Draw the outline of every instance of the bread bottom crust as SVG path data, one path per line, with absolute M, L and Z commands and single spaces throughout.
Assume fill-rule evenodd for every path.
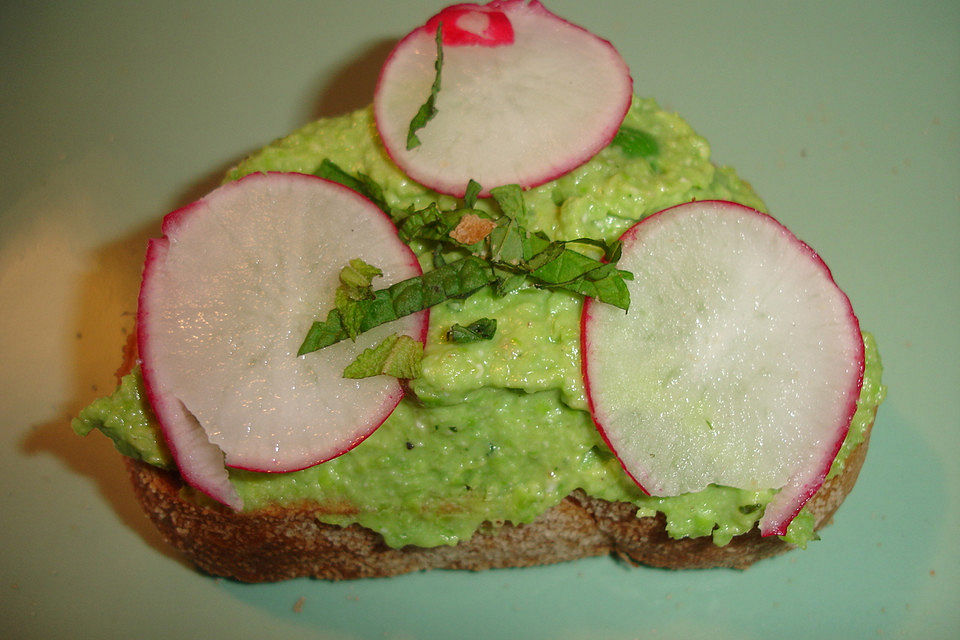
M 303 577 L 337 580 L 388 576 L 431 569 L 479 570 L 558 563 L 590 556 L 614 554 L 630 563 L 673 569 L 725 567 L 743 570 L 757 561 L 790 550 L 792 546 L 775 537 L 761 537 L 757 527 L 720 548 L 709 537 L 673 539 L 666 532 L 664 516 L 637 518 L 633 504 L 596 499 L 577 489 L 530 524 L 519 525 L 505 524 L 490 531 L 481 531 L 455 545 L 426 548 L 408 546 L 398 549 L 387 546 L 380 534 L 356 524 L 344 527 L 319 522 L 320 507 L 268 508 L 239 514 L 219 505 L 198 504 L 182 497 L 180 476 L 128 458 L 127 465 L 138 500 L 164 538 L 204 572 L 245 582 L 268 582 Z M 852 489 L 864 461 L 868 445 L 868 438 L 849 455 L 843 473 L 827 481 L 807 505 L 815 517 L 817 530 L 827 524 L 838 507 Z

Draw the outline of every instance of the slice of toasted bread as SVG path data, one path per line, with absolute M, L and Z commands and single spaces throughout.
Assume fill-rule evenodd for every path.
M 332 580 L 387 576 L 436 568 L 473 570 L 540 565 L 612 553 L 630 562 L 673 569 L 723 567 L 745 569 L 756 561 L 789 550 L 792 546 L 775 537 L 762 538 L 756 528 L 719 548 L 710 537 L 673 539 L 666 533 L 664 516 L 636 518 L 636 508 L 628 503 L 608 502 L 576 491 L 528 525 L 506 525 L 481 531 L 454 546 L 389 548 L 378 533 L 357 525 L 342 527 L 318 522 L 319 506 L 275 507 L 240 514 L 216 504 L 201 504 L 185 497 L 180 476 L 134 460 L 127 461 L 130 474 L 139 502 L 165 538 L 205 572 L 246 582 L 267 582 L 306 576 Z M 815 516 L 817 529 L 827 524 L 856 481 L 867 451 L 869 431 L 865 440 L 849 455 L 842 473 L 827 481 L 807 505 Z

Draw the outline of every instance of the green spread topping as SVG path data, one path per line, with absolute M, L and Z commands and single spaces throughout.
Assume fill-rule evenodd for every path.
M 380 532 L 390 546 L 455 544 L 481 527 L 530 522 L 578 487 L 598 498 L 636 503 L 641 517 L 664 512 L 670 536 L 711 536 L 718 545 L 753 528 L 773 494 L 713 486 L 694 494 L 659 499 L 643 495 L 602 442 L 587 412 L 579 360 L 579 317 L 583 296 L 565 289 L 539 288 L 526 281 L 501 293 L 482 285 L 468 295 L 447 298 L 433 307 L 419 377 L 410 383 L 410 392 L 384 424 L 358 447 L 334 460 L 294 473 L 270 474 L 230 470 L 230 476 L 248 509 L 310 501 L 324 506 L 322 521 L 342 525 L 357 523 Z M 645 133 L 656 142 L 656 157 L 633 156 L 616 144 L 603 150 L 591 161 L 559 179 L 523 193 L 523 225 L 532 235 L 541 231 L 550 242 L 586 238 L 612 242 L 636 220 L 671 205 L 698 199 L 729 199 L 763 210 L 763 203 L 733 171 L 710 164 L 708 146 L 678 116 L 660 110 L 653 101 L 636 99 L 623 125 Z M 379 190 L 383 205 L 401 211 L 425 210 L 432 202 L 443 212 L 464 207 L 464 201 L 432 193 L 410 180 L 391 163 L 378 140 L 369 109 L 314 123 L 267 147 L 231 171 L 229 180 L 256 171 L 316 172 L 324 158 L 329 158 L 353 179 Z M 134 371 L 111 397 L 96 401 L 73 422 L 78 434 L 98 427 L 113 439 L 122 452 L 162 466 L 171 465 Z M 867 355 L 863 389 L 850 431 L 831 473 L 838 473 L 850 451 L 861 441 L 884 394 L 879 356 L 871 335 L 864 334 Z M 447 337 L 454 326 L 471 327 L 482 319 L 495 319 L 497 329 L 487 339 L 456 343 Z M 786 539 L 800 545 L 814 538 L 812 517 L 805 511 L 793 521 Z M 424 265 L 433 265 L 437 257 L 426 243 L 415 244 Z M 494 217 L 497 204 L 482 200 L 469 205 Z
M 85 436 L 94 429 L 98 429 L 112 440 L 120 453 L 162 468 L 174 468 L 174 461 L 163 439 L 159 436 L 156 422 L 146 397 L 138 369 L 122 378 L 118 387 L 112 395 L 98 399 L 84 409 L 72 421 L 72 428 L 77 435 Z

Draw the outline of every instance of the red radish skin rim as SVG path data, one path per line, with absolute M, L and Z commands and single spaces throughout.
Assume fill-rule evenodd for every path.
M 382 405 L 384 410 L 382 415 L 373 419 L 374 426 L 367 432 L 360 435 L 330 456 L 323 456 L 301 466 L 284 470 L 266 469 L 237 465 L 228 465 L 229 468 L 264 473 L 283 473 L 299 471 L 334 459 L 350 451 L 376 432 L 389 417 L 406 394 L 406 386 L 398 379 L 394 391 L 390 392 Z M 365 196 L 339 183 L 315 175 L 292 172 L 284 172 L 285 176 L 294 175 L 325 182 L 371 204 L 396 233 L 397 226 L 390 217 Z M 428 335 L 430 308 L 412 315 L 420 315 L 419 334 L 412 337 L 425 344 Z M 416 273 L 422 275 L 422 268 L 414 252 L 407 244 L 400 241 L 398 233 L 398 241 L 409 258 L 408 265 L 412 267 Z M 266 172 L 252 175 L 267 175 L 280 172 Z M 311 357 L 310 353 L 299 357 Z M 246 176 L 236 182 L 250 177 Z
M 166 443 L 185 481 L 204 494 L 237 510 L 242 509 L 242 503 L 232 487 L 223 488 L 227 495 L 218 494 L 209 484 L 197 478 L 190 467 L 183 468 L 180 461 L 189 457 L 189 453 L 181 449 L 176 438 L 169 438 L 169 426 L 164 418 L 177 409 L 171 406 L 171 402 L 180 402 L 176 397 L 169 397 L 159 389 L 161 384 L 150 368 L 140 368 L 147 399 L 153 409 Z M 370 423 L 375 426 L 351 441 L 332 455 L 324 456 L 297 467 L 280 470 L 238 465 L 226 465 L 224 467 L 251 471 L 283 473 L 297 471 L 331 460 L 353 449 L 375 432 L 392 413 L 405 395 L 405 386 L 397 380 L 396 387 L 384 398 L 382 414 L 376 414 Z M 175 231 L 185 217 L 205 200 L 202 198 L 166 214 L 160 227 L 164 237 L 151 239 L 148 243 L 143 270 L 145 275 L 151 264 L 157 264 L 163 257 L 169 244 L 167 234 Z M 313 175 L 294 172 L 263 172 L 248 175 L 219 188 L 230 187 L 247 180 L 253 180 L 273 174 L 281 174 L 287 177 L 294 176 L 326 183 L 369 203 L 396 232 L 396 226 L 386 213 L 362 195 L 338 183 Z M 138 297 L 138 326 L 144 324 L 143 319 L 149 314 L 144 303 L 152 280 L 144 277 Z M 417 313 L 421 319 L 417 324 L 417 332 L 413 337 L 422 343 L 426 342 L 429 326 L 429 309 Z M 144 354 L 150 354 L 148 332 L 138 331 L 136 337 L 141 364 Z M 399 242 L 407 256 L 407 264 L 417 273 L 422 274 L 422 269 L 415 254 L 407 244 Z M 218 446 L 209 441 L 204 430 L 199 427 L 209 445 L 222 453 Z M 191 416 L 184 406 L 185 413 Z
M 464 3 L 450 6 L 442 10 L 428 21 L 425 26 L 426 30 L 433 35 L 440 24 L 444 22 L 444 32 L 442 42 L 443 46 L 459 46 L 466 45 L 489 46 L 499 46 L 512 44 L 514 40 L 514 33 L 512 24 L 500 8 L 505 2 L 492 2 L 486 5 L 478 5 L 470 3 Z M 481 36 L 456 26 L 456 22 L 462 15 L 478 12 L 479 6 L 479 12 L 487 14 L 489 22 Z M 446 21 L 451 18 L 452 24 Z
M 587 29 L 551 12 L 538 0 L 495 0 L 485 5 L 462 3 L 446 8 L 442 12 L 454 8 L 479 7 L 483 10 L 505 11 L 515 6 L 523 6 L 543 13 L 595 38 L 617 53 L 617 57 L 627 79 L 624 104 L 614 124 L 597 137 L 597 142 L 587 147 L 565 164 L 550 165 L 537 178 L 515 181 L 524 189 L 531 189 L 567 174 L 583 164 L 612 142 L 630 108 L 633 91 L 633 80 L 629 68 L 610 41 L 591 32 Z M 413 168 L 402 168 L 403 172 L 418 183 L 442 194 L 463 198 L 466 193 L 467 183 L 449 183 L 437 184 L 428 176 Z M 422 26 L 415 29 L 401 39 L 389 54 L 381 69 L 374 92 L 375 97 L 381 92 L 387 67 L 406 41 L 417 36 L 423 31 L 432 26 L 431 34 L 435 37 L 438 14 Z M 378 110 L 374 101 L 374 120 L 378 133 L 385 116 Z M 382 144 L 386 153 L 395 166 L 402 167 L 395 154 L 387 144 Z M 489 189 L 503 185 L 482 185 L 481 197 L 490 197 Z M 499 46 L 504 43 L 493 44 L 476 43 L 480 46 Z M 444 36 L 444 45 L 448 39 Z
M 840 430 L 842 437 L 838 437 L 832 450 L 825 452 L 818 467 L 804 478 L 794 475 L 768 505 L 759 523 L 762 536 L 785 535 L 789 525 L 809 499 L 820 489 L 849 431 L 849 427 L 855 414 L 864 376 L 865 352 L 859 321 L 853 310 L 849 297 L 837 286 L 829 267 L 812 247 L 800 239 L 771 215 L 734 202 L 719 200 L 702 200 L 697 203 L 731 205 L 754 212 L 772 221 L 777 225 L 781 234 L 799 245 L 800 249 L 808 255 L 840 293 L 855 334 L 853 344 L 858 346 L 855 353 L 858 363 L 858 373 L 847 394 L 848 401 L 845 414 L 845 421 Z M 601 303 L 592 298 L 586 297 L 581 314 L 580 348 L 581 356 L 581 370 L 584 381 L 585 393 L 591 418 L 605 444 L 617 459 L 626 475 L 647 495 L 652 495 L 627 468 L 597 417 L 597 412 L 591 388 L 587 356 L 590 344 L 587 330 L 593 306 Z M 677 208 L 692 203 L 681 203 L 652 214 L 635 223 L 620 236 L 625 248 L 639 226 Z M 785 499 L 795 493 L 796 497 L 780 504 L 776 499 L 786 491 Z
M 190 458 L 189 453 L 181 449 L 178 440 L 169 436 L 170 427 L 167 423 L 171 413 L 179 411 L 188 412 L 176 398 L 168 398 L 156 388 L 160 385 L 149 368 L 142 368 L 141 372 L 145 393 L 159 425 L 161 432 L 182 477 L 188 484 L 214 500 L 225 504 L 235 510 L 242 510 L 242 501 L 225 474 L 221 481 L 225 480 L 227 484 L 215 487 L 205 478 L 196 476 L 194 465 L 180 462 Z M 167 254 L 168 242 L 164 239 L 149 239 L 145 259 L 144 272 L 149 264 L 161 259 Z M 142 318 L 150 314 L 145 310 L 143 302 L 149 290 L 150 281 L 144 277 L 138 299 L 138 326 L 142 324 Z M 137 331 L 137 346 L 141 364 L 144 354 L 151 351 L 143 331 Z M 180 215 L 197 204 L 193 203 L 168 215 Z M 205 432 L 198 426 L 203 437 L 210 446 L 219 449 L 210 443 Z M 175 407 L 174 402 L 179 403 L 180 407 Z M 211 448 L 208 453 L 215 451 Z

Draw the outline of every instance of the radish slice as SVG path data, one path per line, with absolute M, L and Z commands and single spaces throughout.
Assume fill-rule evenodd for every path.
M 383 66 L 374 98 L 375 122 L 389 155 L 410 177 L 435 190 L 462 197 L 471 177 L 486 188 L 515 183 L 527 189 L 563 175 L 589 159 L 612 140 L 630 105 L 633 84 L 626 64 L 610 43 L 551 13 L 538 1 L 502 0 L 483 5 L 459 4 L 445 9 L 400 41 Z M 436 74 L 436 31 L 442 22 L 443 65 L 435 115 L 417 134 L 422 144 L 407 150 L 407 139 L 410 123 L 430 94 Z
M 630 476 L 648 493 L 663 497 L 698 491 L 713 483 L 751 490 L 780 489 L 760 520 L 762 535 L 784 534 L 788 524 L 821 485 L 850 425 L 862 382 L 864 350 L 858 322 L 847 299 L 818 255 L 770 216 L 737 204 L 716 201 L 691 203 L 667 209 L 636 224 L 623 235 L 623 255 L 617 266 L 633 273 L 629 313 L 587 299 L 582 319 L 582 357 L 588 397 L 595 424 Z
M 355 257 L 379 267 L 384 275 L 375 282 L 378 288 L 422 273 L 413 252 L 398 239 L 394 225 L 379 208 L 352 190 L 313 176 L 271 173 L 255 174 L 223 186 L 198 201 L 165 217 L 162 237 L 149 243 L 138 309 L 138 343 L 146 392 L 185 481 L 233 508 L 241 508 L 240 498 L 229 482 L 225 466 L 272 472 L 293 471 L 333 458 L 356 446 L 386 419 L 403 395 L 400 382 L 384 376 L 357 380 L 343 379 L 342 370 L 362 350 L 397 332 L 425 340 L 427 315 L 420 312 L 360 335 L 356 343 L 345 341 L 303 358 L 295 355 L 313 319 L 333 302 L 341 268 Z

